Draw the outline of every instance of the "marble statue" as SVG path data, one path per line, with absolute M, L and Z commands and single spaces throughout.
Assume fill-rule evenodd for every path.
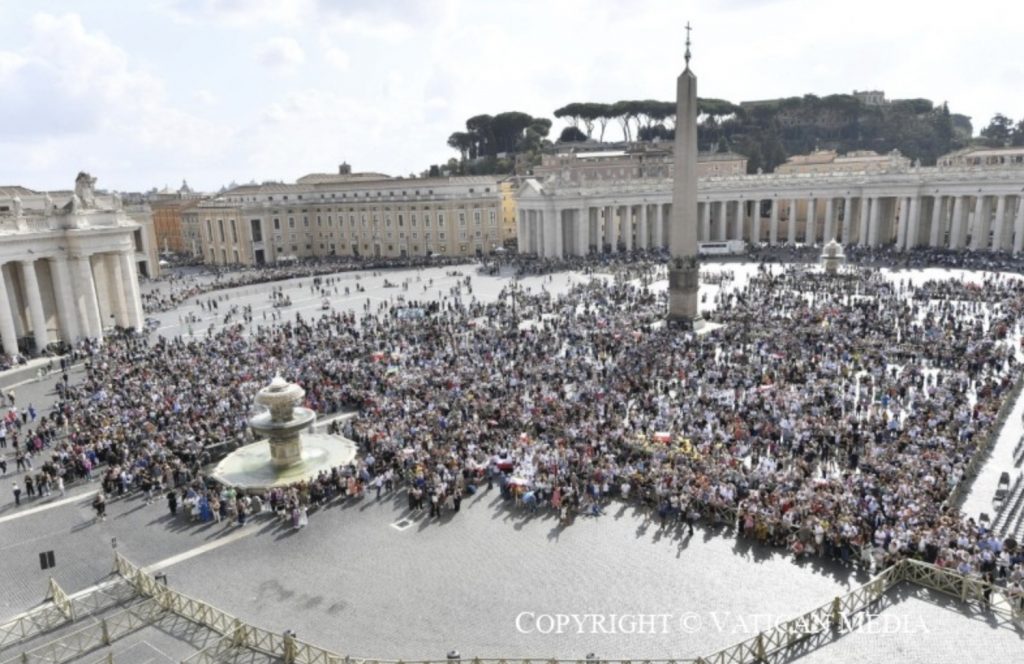
M 15 219 L 20 219 L 22 216 L 22 202 L 19 196 L 15 195 L 12 200 L 11 213 Z
M 95 208 L 95 195 L 94 191 L 96 178 L 85 172 L 79 172 L 75 182 L 74 196 L 78 198 L 81 207 L 88 209 Z

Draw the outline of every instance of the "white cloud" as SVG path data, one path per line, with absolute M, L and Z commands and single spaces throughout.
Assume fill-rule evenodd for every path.
M 294 26 L 301 24 L 316 12 L 316 0 L 163 0 L 160 7 L 175 20 L 186 24 L 199 25 L 211 22 L 220 23 L 234 27 L 248 27 L 262 24 Z
M 219 102 L 219 97 L 213 92 L 207 89 L 199 89 L 194 92 L 193 97 L 198 103 L 204 106 L 211 106 Z
M 209 122 L 174 107 L 159 77 L 133 64 L 128 54 L 103 34 L 87 29 L 77 14 L 35 14 L 29 22 L 27 43 L 18 53 L 0 52 L 0 86 L 5 92 L 4 104 L 0 104 L 0 151 L 4 151 L 10 169 L 21 169 L 0 179 L 45 187 L 33 181 L 32 174 L 37 171 L 93 169 L 103 176 L 107 186 L 114 186 L 108 176 L 113 171 L 123 174 L 138 172 L 140 162 L 151 159 L 158 161 L 173 153 L 176 159 L 197 156 L 218 145 L 223 134 Z
M 348 70 L 351 62 L 348 53 L 339 48 L 332 46 L 328 46 L 323 53 L 325 59 L 330 65 L 339 70 Z
M 268 40 L 257 52 L 257 59 L 260 64 L 274 71 L 291 71 L 303 64 L 305 60 L 305 53 L 296 40 L 288 37 L 275 37 Z

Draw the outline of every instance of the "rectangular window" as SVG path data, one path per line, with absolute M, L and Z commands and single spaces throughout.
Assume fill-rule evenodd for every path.
M 478 227 L 481 223 L 481 214 L 480 210 L 474 210 L 474 224 Z
M 489 211 L 489 221 L 491 226 L 497 225 L 496 224 L 496 213 L 493 209 Z
M 235 218 L 230 220 L 233 244 L 238 244 L 237 227 Z
M 225 231 L 224 226 L 223 219 L 218 219 L 219 237 L 221 243 L 225 242 Z M 226 263 L 226 258 L 225 261 Z
M 458 217 L 459 225 L 463 227 L 466 225 L 466 217 L 464 212 L 460 211 L 458 214 Z
M 252 238 L 254 242 L 263 242 L 262 233 L 262 229 L 261 224 L 259 219 L 251 219 L 251 232 Z

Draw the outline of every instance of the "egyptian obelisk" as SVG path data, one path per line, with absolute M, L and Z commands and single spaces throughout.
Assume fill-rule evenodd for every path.
M 668 322 L 681 327 L 692 328 L 698 319 L 698 277 L 699 271 L 697 245 L 698 230 L 697 209 L 697 94 L 696 77 L 689 67 L 690 53 L 689 23 L 687 27 L 685 59 L 687 65 L 677 79 L 676 120 L 674 155 L 674 174 L 672 206 L 669 233 L 669 281 Z

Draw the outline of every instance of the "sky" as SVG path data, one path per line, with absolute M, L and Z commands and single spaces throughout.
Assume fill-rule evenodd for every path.
M 195 190 L 214 191 L 231 182 L 276 180 L 290 182 L 310 172 L 334 172 L 343 160 L 357 170 L 409 176 L 457 155 L 445 142 L 472 115 L 514 110 L 551 118 L 553 110 L 573 101 L 613 102 L 622 99 L 673 99 L 675 78 L 682 69 L 686 22 L 693 24 L 691 66 L 698 77 L 699 95 L 734 101 L 881 88 L 889 98 L 925 97 L 972 117 L 976 132 L 998 111 L 1017 120 L 1024 116 L 1024 13 L 1015 0 L 700 0 L 89 0 L 0 0 L 0 186 L 19 184 L 36 190 L 69 188 L 80 169 L 98 177 L 98 188 L 136 192 L 188 182 Z M 606 140 L 620 135 L 610 123 Z M 555 119 L 553 138 L 565 125 Z

